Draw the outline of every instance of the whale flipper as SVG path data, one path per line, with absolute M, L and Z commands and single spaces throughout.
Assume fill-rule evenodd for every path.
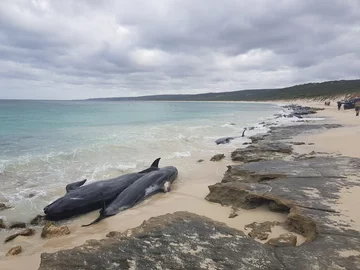
M 68 184 L 66 187 L 66 192 L 68 193 L 82 186 L 87 180 L 88 179 L 86 179 L 72 183 Z
M 100 221 L 106 217 L 104 216 L 101 214 L 100 213 L 99 217 L 92 222 L 88 224 L 83 225 L 80 227 L 86 227 L 94 224 L 99 222 Z
M 104 198 L 103 200 L 103 204 L 102 208 L 99 213 L 100 214 L 98 218 L 91 222 L 91 223 L 80 226 L 82 227 L 86 227 L 94 224 L 97 223 L 103 219 L 107 217 L 105 216 L 104 215 L 106 207 L 106 204 Z M 101 192 L 100 194 L 102 196 L 103 196 Z

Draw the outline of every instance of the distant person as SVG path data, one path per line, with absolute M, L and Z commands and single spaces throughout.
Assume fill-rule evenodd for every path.
M 360 108 L 360 100 L 356 102 L 355 105 L 356 116 L 359 116 Z
M 342 109 L 341 108 L 342 103 L 339 101 L 337 102 L 338 110 Z

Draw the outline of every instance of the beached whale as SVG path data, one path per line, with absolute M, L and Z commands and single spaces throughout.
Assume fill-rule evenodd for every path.
M 98 218 L 89 224 L 82 226 L 88 226 L 98 222 L 103 219 L 107 217 L 115 215 L 120 212 L 130 208 L 147 198 L 156 193 L 161 192 L 169 192 L 171 188 L 171 185 L 176 178 L 178 174 L 178 170 L 174 166 L 169 166 L 160 169 L 156 171 L 151 172 L 144 176 L 127 188 L 113 201 L 107 206 L 104 205 L 103 209 L 101 210 Z
M 236 138 L 244 137 L 245 135 L 245 131 L 248 129 L 246 128 L 245 128 L 241 136 L 231 137 L 223 137 L 216 140 L 215 142 L 217 145 L 221 144 L 225 144 L 230 143 L 230 141 Z
M 225 144 L 230 142 L 232 140 L 236 138 L 234 137 L 223 137 L 218 139 L 214 142 L 218 145 L 221 144 Z
M 59 220 L 86 213 L 98 209 L 102 208 L 103 203 L 109 203 L 115 199 L 120 193 L 136 181 L 147 174 L 154 171 L 159 170 L 158 166 L 160 158 L 158 158 L 152 163 L 150 167 L 140 172 L 127 174 L 112 179 L 97 181 L 84 186 L 82 185 L 87 181 L 85 180 L 79 181 L 66 186 L 67 193 L 44 208 L 45 218 L 49 220 Z

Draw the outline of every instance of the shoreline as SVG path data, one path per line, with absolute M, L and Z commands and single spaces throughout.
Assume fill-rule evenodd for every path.
M 232 219 L 227 218 L 231 211 L 229 206 L 227 211 L 224 211 L 225 207 L 203 200 L 208 192 L 207 185 L 214 184 L 220 180 L 228 165 L 231 161 L 228 157 L 218 163 L 212 163 L 208 161 L 198 165 L 201 167 L 202 175 L 197 176 L 203 180 L 192 183 L 190 178 L 195 176 L 188 174 L 174 185 L 174 193 L 157 195 L 148 200 L 143 204 L 135 207 L 110 219 L 106 220 L 98 226 L 94 226 L 91 232 L 88 230 L 82 230 L 78 228 L 80 224 L 92 219 L 97 215 L 97 211 L 86 216 L 79 218 L 68 225 L 72 233 L 67 237 L 51 240 L 43 247 L 39 247 L 38 251 L 33 254 L 10 258 L 0 260 L 0 269 L 20 269 L 15 267 L 20 267 L 26 264 L 28 269 L 37 269 L 40 258 L 40 253 L 44 252 L 44 248 L 48 248 L 46 252 L 52 252 L 77 246 L 82 244 L 89 239 L 102 239 L 110 230 L 123 231 L 138 226 L 145 219 L 156 216 L 177 211 L 188 211 L 207 216 L 217 221 L 225 222 L 229 226 L 236 229 L 243 230 L 245 225 L 254 221 L 258 222 L 269 221 L 284 221 L 286 217 L 284 214 L 276 214 L 260 207 L 254 210 L 241 210 L 239 217 Z M 305 136 L 297 138 L 293 138 L 293 140 L 309 139 L 310 140 L 315 136 L 321 137 L 323 133 L 331 132 L 334 130 L 326 130 L 328 131 L 318 133 L 310 138 Z M 339 119 L 331 120 L 331 114 L 321 114 L 327 110 L 318 112 L 317 116 L 325 116 L 329 117 L 324 122 L 330 121 L 331 122 L 341 120 Z M 305 150 L 312 149 L 319 150 L 316 142 L 315 145 L 310 146 Z M 301 151 L 301 146 L 294 146 L 295 151 Z M 126 224 L 121 224 L 124 219 L 132 221 Z M 38 265 L 33 268 L 29 267 L 30 262 Z M 147 210 L 147 216 L 138 214 Z M 179 205 L 179 201 L 186 203 Z M 356 124 L 353 120 L 349 122 Z M 337 132 L 341 132 L 341 127 Z M 280 230 L 279 234 L 284 232 Z M 25 241 L 31 242 L 31 239 Z M 275 102 L 271 104 L 279 104 Z M 320 143 L 321 139 L 317 141 Z

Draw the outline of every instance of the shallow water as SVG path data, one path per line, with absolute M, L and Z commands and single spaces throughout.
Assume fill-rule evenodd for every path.
M 267 131 L 263 126 L 256 124 L 283 110 L 279 106 L 270 104 L 217 102 L 105 102 L 83 101 L 0 101 L 0 182 L 2 187 L 0 193 L 0 202 L 4 201 L 15 207 L 0 213 L 5 219 L 12 220 L 28 221 L 30 217 L 42 212 L 43 207 L 64 193 L 65 184 L 87 178 L 89 182 L 112 177 L 146 168 L 156 157 L 161 157 L 160 166 L 177 164 L 186 169 L 186 164 L 196 156 L 208 158 L 213 154 L 241 146 L 245 139 L 238 138 L 228 145 L 217 145 L 213 142 L 220 137 L 241 135 L 244 127 L 255 126 L 256 130 L 248 131 L 246 135 Z

